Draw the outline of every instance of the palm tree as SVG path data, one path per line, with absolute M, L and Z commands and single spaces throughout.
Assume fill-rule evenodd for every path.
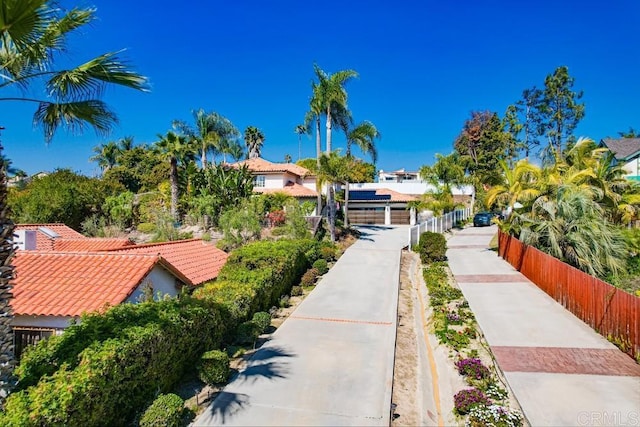
M 346 156 L 351 159 L 351 146 L 354 144 L 360 147 L 361 151 L 366 154 L 370 154 L 374 165 L 377 160 L 377 150 L 375 144 L 375 140 L 380 138 L 381 136 L 374 124 L 368 121 L 363 122 L 350 129 L 351 119 L 350 114 L 346 113 L 341 115 L 340 114 L 338 123 L 343 130 L 346 136 L 347 144 Z M 344 222 L 346 227 L 348 227 L 349 179 L 345 184 Z
M 553 198 L 540 197 L 533 203 L 531 212 L 521 214 L 515 213 L 515 219 L 521 228 L 520 239 L 523 243 L 532 245 L 590 274 L 602 277 L 608 272 L 615 274 L 625 269 L 626 247 L 619 230 L 608 222 L 600 205 L 594 200 L 595 196 L 590 189 L 570 184 L 561 185 Z
M 159 140 L 155 143 L 154 148 L 157 154 L 170 163 L 171 208 L 171 215 L 175 222 L 179 221 L 178 212 L 179 184 L 178 175 L 178 164 L 194 160 L 196 149 L 191 140 L 184 136 L 168 131 L 166 135 L 158 135 Z
M 328 211 L 328 219 L 331 241 L 335 242 L 336 238 L 335 223 L 336 217 L 335 194 L 334 183 L 346 183 L 350 178 L 350 162 L 354 161 L 351 157 L 342 156 L 337 152 L 320 155 L 320 167 L 318 173 L 319 181 L 328 183 L 327 201 Z
M 221 148 L 221 152 L 223 155 L 223 163 L 226 163 L 226 155 L 229 155 L 234 161 L 238 161 L 246 156 L 245 155 L 244 149 L 241 144 L 237 141 L 229 141 L 228 144 Z
M 298 157 L 297 161 L 301 159 L 301 136 L 308 133 L 308 130 L 306 125 L 304 124 L 300 124 L 295 127 L 294 131 L 298 136 L 299 150 Z
M 315 129 L 316 149 L 316 169 L 320 170 L 320 158 L 322 153 L 321 138 L 321 132 L 320 128 L 321 124 L 321 116 L 323 111 L 323 107 L 320 101 L 320 89 L 318 84 L 312 82 L 312 96 L 310 100 L 310 110 L 306 113 L 304 121 L 307 131 L 311 132 L 312 126 L 312 122 Z M 322 195 L 320 182 L 318 174 L 316 176 L 317 204 L 317 214 L 320 215 L 322 211 Z
M 117 165 L 118 157 L 120 153 L 120 149 L 117 142 L 112 141 L 94 147 L 92 151 L 96 154 L 88 159 L 93 162 L 97 162 L 102 171 L 105 172 L 109 170 L 113 167 Z
M 532 201 L 542 194 L 539 186 L 542 173 L 539 167 L 531 163 L 526 159 L 519 160 L 513 167 L 509 167 L 506 161 L 501 159 L 499 163 L 503 173 L 504 184 L 493 186 L 487 193 L 485 201 L 486 206 L 491 207 L 495 203 L 508 208 L 510 213 L 516 205 L 516 203 L 520 203 L 523 207 L 530 206 Z
M 247 149 L 247 158 L 249 159 L 256 158 L 260 157 L 262 148 L 265 138 L 263 132 L 259 129 L 253 126 L 248 126 L 244 132 L 244 136 L 245 142 Z
M 73 31 L 90 23 L 94 18 L 95 9 L 75 9 L 64 12 L 54 0 L 29 1 L 21 0 L 3 0 L 2 5 L 2 24 L 0 28 L 0 89 L 24 89 L 30 86 L 44 85 L 47 96 L 43 98 L 7 95 L 0 97 L 0 101 L 23 101 L 37 103 L 34 122 L 42 127 L 47 141 L 51 140 L 59 126 L 64 126 L 72 131 L 82 131 L 87 124 L 103 135 L 108 133 L 117 120 L 115 113 L 99 98 L 107 85 L 117 85 L 144 91 L 148 90 L 146 78 L 132 71 L 120 59 L 117 53 L 105 53 L 72 69 L 54 70 L 54 62 L 58 55 L 65 52 L 65 41 Z
M 225 154 L 225 149 L 228 149 L 232 143 L 236 141 L 239 136 L 239 132 L 230 120 L 215 112 L 206 112 L 202 109 L 192 111 L 195 127 L 179 120 L 174 120 L 173 125 L 176 129 L 186 135 L 199 146 L 202 170 L 207 168 L 207 153 L 213 153 L 214 160 L 216 154 Z
M 326 153 L 330 153 L 332 149 L 332 122 L 333 124 L 332 113 L 338 109 L 347 110 L 347 93 L 344 87 L 348 81 L 358 76 L 357 72 L 353 70 L 345 70 L 339 71 L 333 74 L 328 74 L 324 71 L 316 64 L 314 64 L 314 71 L 317 78 L 318 82 L 314 89 L 314 98 L 317 98 L 320 105 L 322 106 L 326 120 Z
M 132 150 L 134 147 L 134 137 L 132 136 L 125 136 L 118 141 L 118 147 L 120 151 L 120 152 L 124 152 Z

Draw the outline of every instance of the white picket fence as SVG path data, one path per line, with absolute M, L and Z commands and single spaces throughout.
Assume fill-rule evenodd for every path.
M 410 250 L 414 245 L 418 243 L 420 235 L 425 232 L 428 231 L 439 233 L 443 233 L 453 228 L 458 221 L 463 221 L 472 216 L 472 208 L 466 208 L 464 209 L 459 209 L 439 217 L 431 218 L 414 226 L 409 228 L 408 245 Z

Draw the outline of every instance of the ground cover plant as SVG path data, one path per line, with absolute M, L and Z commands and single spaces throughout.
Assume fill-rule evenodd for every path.
M 508 407 L 508 393 L 503 387 L 498 374 L 492 364 L 490 368 L 478 357 L 480 348 L 483 348 L 475 319 L 461 291 L 452 285 L 446 262 L 436 262 L 432 260 L 423 264 L 423 274 L 429 297 L 429 303 L 432 309 L 431 326 L 440 343 L 448 347 L 458 372 L 471 388 L 462 390 L 453 396 L 454 412 L 457 416 L 464 418 L 466 425 L 475 426 L 486 425 L 505 426 L 521 426 L 523 422 L 522 414 Z M 446 253 L 446 240 L 430 237 L 428 245 L 417 245 L 416 249 L 426 252 L 420 253 L 422 261 L 431 259 L 431 253 Z

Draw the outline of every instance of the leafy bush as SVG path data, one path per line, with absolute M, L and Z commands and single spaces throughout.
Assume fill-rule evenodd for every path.
M 490 400 L 486 396 L 481 390 L 474 388 L 462 390 L 454 395 L 454 410 L 457 414 L 462 415 L 469 413 L 471 409 L 477 406 L 487 406 L 491 404 Z
M 421 260 L 424 263 L 428 263 L 442 261 L 446 261 L 446 239 L 442 234 L 431 232 L 425 232 L 420 235 L 418 246 L 418 250 L 420 254 Z
M 255 342 L 259 335 L 258 327 L 257 327 L 256 323 L 251 320 L 250 321 L 246 321 L 238 325 L 236 332 L 236 338 L 235 340 L 237 344 L 249 344 L 254 345 Z
M 270 212 L 267 216 L 267 218 L 269 222 L 270 227 L 276 227 L 281 225 L 285 223 L 286 215 L 284 211 L 282 210 L 277 210 Z
M 271 324 L 271 315 L 267 312 L 258 312 L 253 315 L 252 322 L 255 324 L 259 334 L 265 333 Z
M 169 393 L 159 395 L 153 403 L 146 410 L 140 420 L 139 427 L 180 427 L 184 425 L 183 419 L 184 411 L 184 400 L 177 395 Z
M 321 258 L 328 262 L 331 262 L 336 260 L 337 249 L 335 245 L 331 244 L 326 244 L 320 247 L 320 254 Z
M 292 287 L 290 294 L 292 297 L 295 296 L 299 296 L 303 295 L 303 288 L 300 286 L 297 285 Z
M 225 383 L 228 379 L 230 372 L 230 362 L 229 357 L 226 352 L 218 350 L 213 350 L 204 353 L 201 358 L 198 368 L 200 379 L 207 384 L 214 384 Z
M 21 425 L 122 425 L 134 418 L 136 412 L 158 392 L 171 390 L 180 380 L 186 371 L 194 366 L 205 348 L 214 348 L 220 345 L 223 328 L 221 316 L 215 307 L 187 297 L 183 299 L 119 305 L 102 314 L 97 313 L 83 316 L 81 323 L 68 328 L 63 335 L 49 339 L 27 350 L 16 372 L 22 392 L 11 394 L 7 400 L 6 415 L 8 419 L 22 419 Z
M 319 275 L 324 275 L 328 270 L 328 264 L 326 260 L 324 259 L 317 259 L 313 264 L 313 268 L 317 269 Z
M 153 223 L 143 222 L 145 223 L 141 223 L 136 227 L 138 232 L 148 234 L 154 233 L 156 230 L 156 225 Z
M 310 286 L 314 285 L 316 280 L 319 275 L 319 271 L 315 268 L 312 268 L 305 272 L 301 279 L 301 285 L 304 286 Z

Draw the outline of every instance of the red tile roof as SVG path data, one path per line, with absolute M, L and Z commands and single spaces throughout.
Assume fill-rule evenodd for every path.
M 162 258 L 156 255 L 127 254 L 110 252 L 88 253 L 72 253 L 19 251 L 13 260 L 16 270 L 16 278 L 14 283 L 12 305 L 14 314 L 23 315 L 79 316 L 84 312 L 90 312 L 102 309 L 107 305 L 116 305 L 125 301 L 142 282 L 145 277 L 155 266 L 159 264 L 183 282 L 188 283 L 188 279 Z
M 274 188 L 254 187 L 254 191 L 258 193 L 283 193 L 295 197 L 308 197 L 310 198 L 317 197 L 317 192 L 302 185 L 293 182 L 289 182 L 282 188 Z
M 408 202 L 418 200 L 415 196 L 404 194 L 385 188 L 381 188 L 376 190 L 376 195 L 391 195 L 391 202 Z
M 156 254 L 165 259 L 188 278 L 193 285 L 197 285 L 207 281 L 215 279 L 226 262 L 229 255 L 215 246 L 200 239 L 184 240 L 159 243 L 143 244 L 115 250 L 119 253 Z
M 45 224 L 17 224 L 15 227 L 15 231 L 27 230 L 30 231 L 36 231 L 36 250 L 54 250 L 54 239 L 59 238 L 85 238 L 83 235 L 64 224 L 58 223 L 47 223 Z
M 53 247 L 55 251 L 70 252 L 86 252 L 105 251 L 123 248 L 135 245 L 135 242 L 126 238 L 80 238 L 76 239 L 55 239 L 54 242 Z
M 266 173 L 289 172 L 301 177 L 309 176 L 313 176 L 313 173 L 304 167 L 290 163 L 273 163 L 261 158 L 252 158 L 234 164 L 231 166 L 236 167 L 245 165 L 253 172 Z

